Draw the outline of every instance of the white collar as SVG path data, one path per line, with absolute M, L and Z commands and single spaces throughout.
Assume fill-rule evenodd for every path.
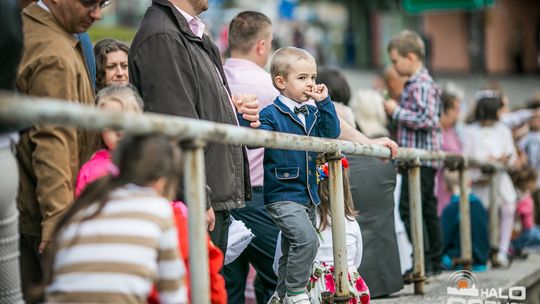
M 205 24 L 203 23 L 201 19 L 196 16 L 192 16 L 188 13 L 183 10 L 177 6 L 173 4 L 178 11 L 183 15 L 187 22 L 189 27 L 191 21 L 194 20 L 196 21 L 198 25 L 198 29 L 197 33 L 193 32 L 193 34 L 202 39 L 204 32 L 205 28 Z
M 282 95 L 280 95 L 279 98 L 290 110 L 294 112 L 294 108 L 297 107 L 299 107 L 307 103 L 304 102 L 302 103 L 299 103 L 289 98 Z
M 37 3 L 38 7 L 39 6 L 46 11 L 50 13 L 50 9 L 47 6 L 43 1 L 44 0 L 39 0 Z

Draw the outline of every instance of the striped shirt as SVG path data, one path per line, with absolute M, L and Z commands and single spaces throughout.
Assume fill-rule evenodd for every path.
M 528 164 L 534 168 L 540 175 L 540 131 L 531 131 L 520 140 L 519 145 L 520 149 L 525 152 L 528 158 Z M 540 189 L 540 178 L 538 178 L 536 184 Z
M 397 142 L 400 147 L 423 149 L 433 151 L 437 151 L 441 150 L 441 146 L 442 138 L 439 121 L 441 109 L 441 104 L 440 99 L 441 91 L 425 68 L 423 68 L 408 79 L 401 94 L 399 104 L 392 113 L 392 119 L 396 122 L 397 128 Z M 436 167 L 439 163 L 430 161 L 424 161 L 420 163 L 424 166 Z
M 187 303 L 187 291 L 185 283 L 185 267 L 179 256 L 177 233 L 175 228 L 172 210 L 169 202 L 155 193 L 152 189 L 139 187 L 134 185 L 127 185 L 112 192 L 109 201 L 97 216 L 81 222 L 81 219 L 96 210 L 95 205 L 82 211 L 61 231 L 56 240 L 58 250 L 54 259 L 52 283 L 46 289 L 47 303 L 146 303 L 153 286 L 157 288 L 161 303 Z

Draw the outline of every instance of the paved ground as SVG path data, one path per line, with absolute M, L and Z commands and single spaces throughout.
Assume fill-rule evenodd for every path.
M 531 74 L 526 76 L 507 76 L 489 77 L 489 80 L 494 80 L 498 82 L 509 97 L 511 105 L 518 105 L 532 98 L 536 94 L 540 93 L 540 75 Z M 488 81 L 488 77 L 481 75 L 458 75 L 454 76 L 446 75 L 436 75 L 435 79 L 439 84 L 443 85 L 449 82 L 453 82 L 465 92 L 465 101 L 468 103 L 472 101 L 474 96 L 474 92 L 485 86 Z M 357 70 L 344 70 L 345 74 L 349 81 L 352 88 L 368 88 L 372 86 L 376 73 L 373 71 Z
M 479 289 L 484 289 L 493 288 L 505 290 L 513 286 L 528 286 L 535 282 L 540 282 L 540 254 L 530 254 L 527 260 L 521 261 L 516 261 L 507 269 L 491 269 L 482 273 L 475 273 Z M 430 279 L 426 287 L 426 294 L 423 296 L 415 296 L 414 293 L 413 285 L 408 285 L 401 291 L 383 299 L 375 299 L 370 302 L 374 304 L 401 303 L 413 304 L 411 303 L 428 303 L 432 304 L 439 303 L 447 303 L 451 296 L 447 295 L 448 280 L 452 272 L 446 272 L 436 277 Z M 532 299 L 528 298 L 527 301 L 513 301 L 517 303 L 537 303 L 538 299 Z M 506 303 L 506 300 L 500 300 L 500 303 Z M 508 291 L 504 291 L 505 296 Z

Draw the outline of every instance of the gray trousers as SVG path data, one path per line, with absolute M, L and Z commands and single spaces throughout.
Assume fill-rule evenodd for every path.
M 16 206 L 16 200 L 19 184 L 19 179 L 17 163 L 13 153 L 10 147 L 0 148 L 0 167 L 2 171 L 0 175 L 0 275 L 0 303 L 23 303 L 21 289 L 21 285 L 19 263 L 19 246 L 18 212 Z
M 266 206 L 268 212 L 282 233 L 281 244 L 282 255 L 279 261 L 277 291 L 282 300 L 286 293 L 293 295 L 305 292 L 308 281 L 311 274 L 311 268 L 317 253 L 319 245 L 317 233 L 315 229 L 316 221 L 316 207 L 311 203 L 304 205 L 298 203 L 287 201 L 282 202 L 277 202 Z

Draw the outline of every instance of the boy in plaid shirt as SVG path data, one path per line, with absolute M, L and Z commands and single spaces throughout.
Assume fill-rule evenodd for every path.
M 441 107 L 440 99 L 441 91 L 423 64 L 425 49 L 423 42 L 417 33 L 405 30 L 401 32 L 390 41 L 387 49 L 390 58 L 395 69 L 399 74 L 408 78 L 399 99 L 399 103 L 393 100 L 387 100 L 384 105 L 386 112 L 397 125 L 397 144 L 402 147 L 423 149 L 431 151 L 441 150 L 441 132 L 439 122 Z M 440 223 L 437 213 L 437 200 L 434 193 L 435 176 L 438 163 L 431 161 L 423 161 L 420 168 L 422 209 L 424 224 L 424 231 L 427 241 L 425 253 L 426 275 L 432 275 L 440 273 L 441 269 L 442 240 Z M 408 183 L 408 173 L 403 172 L 399 211 L 408 233 L 411 237 Z

